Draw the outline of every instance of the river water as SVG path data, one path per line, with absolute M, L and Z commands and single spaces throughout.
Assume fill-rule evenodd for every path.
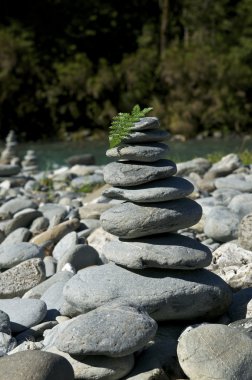
M 95 156 L 97 164 L 105 164 L 111 161 L 110 159 L 106 157 L 105 153 L 108 148 L 108 141 L 98 141 L 94 142 L 87 141 L 85 142 L 53 142 L 41 143 L 35 142 L 17 144 L 17 152 L 22 159 L 27 149 L 33 149 L 37 155 L 40 169 L 51 169 L 55 164 L 60 166 L 65 164 L 65 159 L 70 156 L 80 154 L 90 153 Z M 170 148 L 170 152 L 167 158 L 174 160 L 176 163 L 192 159 L 198 157 L 206 157 L 210 154 L 217 154 L 224 155 L 230 153 L 239 153 L 245 150 L 252 152 L 252 137 L 242 138 L 237 136 L 220 139 L 209 138 L 202 140 L 189 140 L 185 142 L 171 141 L 167 141 Z M 0 150 L 4 149 L 3 142 L 0 145 Z

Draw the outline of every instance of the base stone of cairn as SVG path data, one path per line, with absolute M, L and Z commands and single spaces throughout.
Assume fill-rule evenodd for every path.
M 164 158 L 168 151 L 168 146 L 161 142 L 167 135 L 160 127 L 158 119 L 154 117 L 145 117 L 133 125 L 131 132 L 125 141 L 117 147 L 107 151 L 107 156 L 115 158 L 116 162 L 109 163 L 104 170 L 105 181 L 112 186 L 104 192 L 107 197 L 125 201 L 101 214 L 101 223 L 105 231 L 115 235 L 115 240 L 105 244 L 101 253 L 104 265 L 87 268 L 77 273 L 66 285 L 64 291 L 65 299 L 77 313 L 84 313 L 102 306 L 116 303 L 143 308 L 155 321 L 184 320 L 200 318 L 214 318 L 220 316 L 227 310 L 232 298 L 231 290 L 222 279 L 204 268 L 210 264 L 212 256 L 208 248 L 195 240 L 176 233 L 180 229 L 190 227 L 199 221 L 202 213 L 201 208 L 197 203 L 187 197 L 193 190 L 192 183 L 182 178 L 176 176 L 176 163 Z

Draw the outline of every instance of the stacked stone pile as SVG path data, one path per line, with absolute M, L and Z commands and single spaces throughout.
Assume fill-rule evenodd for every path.
M 0 159 L 2 164 L 6 164 L 15 163 L 20 159 L 17 157 L 16 150 L 17 141 L 15 133 L 12 129 L 7 136 L 6 139 L 6 146 L 2 153 L 1 152 L 1 157 Z
M 27 174 L 33 174 L 37 172 L 38 170 L 37 158 L 34 150 L 28 150 L 25 155 L 24 159 L 21 163 L 23 172 Z
M 85 281 L 87 287 L 83 298 L 81 310 L 86 313 L 87 305 L 93 308 L 90 290 L 95 287 L 102 305 L 115 297 L 144 307 L 155 320 L 186 319 L 201 317 L 212 317 L 222 314 L 230 302 L 231 297 L 229 289 L 222 280 L 203 268 L 211 263 L 211 254 L 208 248 L 191 238 L 177 234 L 176 231 L 190 226 L 198 222 L 201 217 L 201 207 L 194 201 L 186 197 L 194 190 L 192 184 L 183 178 L 175 177 L 176 169 L 175 163 L 162 157 L 167 154 L 168 146 L 159 142 L 166 137 L 165 132 L 159 130 L 158 118 L 148 117 L 133 125 L 132 132 L 127 139 L 127 144 L 108 150 L 107 155 L 119 159 L 107 165 L 104 170 L 105 181 L 113 186 L 105 191 L 105 196 L 125 201 L 123 203 L 104 212 L 100 218 L 104 230 L 120 238 L 105 244 L 102 251 L 103 260 L 108 263 L 79 275 L 79 280 L 72 286 L 77 290 L 77 285 Z M 94 282 L 98 275 L 104 286 L 98 289 Z M 71 290 L 70 281 L 65 293 L 66 298 L 70 300 Z

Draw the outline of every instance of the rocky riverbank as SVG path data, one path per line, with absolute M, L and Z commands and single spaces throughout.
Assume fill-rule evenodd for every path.
M 72 164 L 50 172 L 37 172 L 33 164 L 33 174 L 17 165 L 0 164 L 0 371 L 2 380 L 45 380 L 100 379 L 171 380 L 252 379 L 251 355 L 252 351 L 251 329 L 252 321 L 252 279 L 251 275 L 252 257 L 252 166 L 242 164 L 235 153 L 224 157 L 214 165 L 202 158 L 178 164 L 162 158 L 168 148 L 160 140 L 159 124 L 154 118 L 146 118 L 145 123 L 136 126 L 127 142 L 127 149 L 107 151 L 115 161 L 105 167 L 92 164 Z M 141 149 L 133 147 L 140 143 Z

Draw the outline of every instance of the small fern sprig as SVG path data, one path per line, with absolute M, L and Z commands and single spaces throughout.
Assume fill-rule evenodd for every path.
M 145 115 L 149 113 L 152 109 L 151 107 L 147 108 L 145 108 L 141 110 L 139 105 L 135 105 L 133 108 L 131 113 L 119 113 L 114 117 L 110 127 L 109 128 L 109 138 L 110 148 L 112 148 L 118 146 L 122 141 L 125 138 L 129 135 L 131 127 L 132 127 L 134 123 L 135 123 L 141 120 L 139 119 L 146 116 Z

